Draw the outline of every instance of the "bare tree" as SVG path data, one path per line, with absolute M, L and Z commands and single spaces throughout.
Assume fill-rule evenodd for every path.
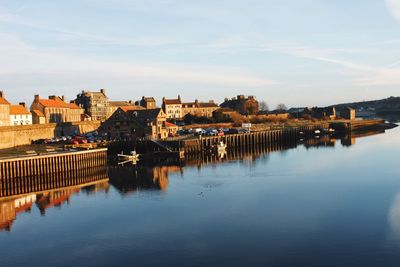
M 285 104 L 281 103 L 277 105 L 276 110 L 281 112 L 286 111 L 287 111 L 287 108 Z
M 265 112 L 269 111 L 269 107 L 267 103 L 265 102 L 267 101 L 261 101 L 259 105 L 259 107 L 260 111 L 264 111 Z

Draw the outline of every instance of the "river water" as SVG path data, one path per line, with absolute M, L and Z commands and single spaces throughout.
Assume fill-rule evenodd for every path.
M 0 266 L 179 266 L 400 266 L 400 127 L 385 133 L 353 139 L 347 142 L 322 142 L 311 145 L 301 145 L 291 149 L 234 159 L 173 166 L 109 168 L 110 181 L 104 180 L 89 186 L 70 188 L 15 198 L 0 200 L 1 209 L 0 220 Z

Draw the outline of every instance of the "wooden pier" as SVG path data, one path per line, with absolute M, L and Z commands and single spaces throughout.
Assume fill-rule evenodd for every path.
M 60 153 L 38 156 L 19 158 L 0 160 L 0 197 L 23 194 L 41 191 L 87 183 L 107 178 L 107 149 L 97 149 L 85 151 Z

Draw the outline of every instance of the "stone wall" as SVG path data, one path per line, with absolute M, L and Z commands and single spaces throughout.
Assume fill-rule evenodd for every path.
M 84 133 L 96 130 L 100 126 L 100 122 L 94 121 L 90 121 L 86 122 L 81 122 L 58 124 L 29 125 L 0 127 L 0 149 L 15 147 L 16 146 L 27 145 L 32 143 L 32 141 L 40 139 L 48 139 L 65 135 L 72 135 L 77 134 Z

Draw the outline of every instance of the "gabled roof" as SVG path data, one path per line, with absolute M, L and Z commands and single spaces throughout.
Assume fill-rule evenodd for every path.
M 178 127 L 178 126 L 172 123 L 165 121 L 164 124 L 165 127 Z
M 81 107 L 80 107 L 74 103 L 66 103 L 69 108 L 72 109 L 81 109 Z
M 47 107 L 67 108 L 70 108 L 68 104 L 64 102 L 61 98 L 57 97 L 54 99 L 39 99 L 39 102 L 42 106 Z
M 121 109 L 125 112 L 139 110 L 145 110 L 145 108 L 140 106 L 134 105 L 131 105 L 127 106 L 121 106 L 120 109 Z
M 127 101 L 109 101 L 109 106 L 114 107 L 132 106 L 132 103 L 131 103 Z
M 10 105 L 10 115 L 31 115 L 31 114 L 24 106 L 20 105 Z
M 4 97 L 0 97 L 0 105 L 10 105 L 10 104 Z
M 32 114 L 33 112 L 36 116 L 41 117 L 45 117 L 43 113 L 39 110 L 32 110 Z
M 173 105 L 182 104 L 181 100 L 179 99 L 164 99 L 164 104 L 169 105 Z
M 147 102 L 156 102 L 154 98 L 152 97 L 144 97 L 141 99 Z
M 135 110 L 131 110 L 127 111 L 128 114 L 139 121 L 143 122 L 154 121 L 159 115 L 162 111 L 161 108 L 157 108 L 155 109 L 151 109 Z

